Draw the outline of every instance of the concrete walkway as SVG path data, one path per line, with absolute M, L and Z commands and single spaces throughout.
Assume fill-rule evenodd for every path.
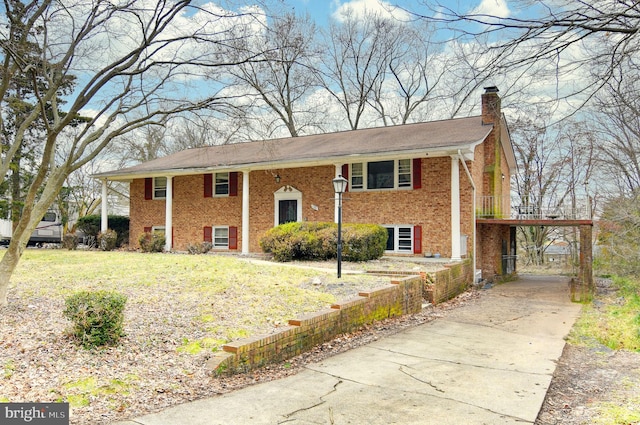
M 308 366 L 303 372 L 284 379 L 252 386 L 226 394 L 182 405 L 121 423 L 127 425 L 299 424 L 485 424 L 489 425 L 534 423 L 552 378 L 556 360 L 561 356 L 567 335 L 579 313 L 580 305 L 570 303 L 567 279 L 558 277 L 524 276 L 519 281 L 496 286 L 486 291 L 478 301 L 451 311 L 445 317 Z

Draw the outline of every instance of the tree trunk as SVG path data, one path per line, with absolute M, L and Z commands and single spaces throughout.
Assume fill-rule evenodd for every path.
M 21 148 L 19 148 L 16 153 L 15 159 L 12 165 L 12 170 L 10 178 L 11 190 L 11 211 L 12 231 L 15 231 L 21 214 L 21 203 L 22 199 L 21 194 L 21 177 L 20 162 Z
M 33 232 L 48 209 L 52 204 L 64 181 L 64 177 L 69 173 L 69 169 L 62 167 L 57 167 L 54 172 L 50 174 L 48 181 L 40 197 L 37 201 L 27 195 L 25 204 L 23 207 L 19 222 L 14 230 L 9 246 L 4 256 L 0 262 L 0 307 L 8 305 L 8 289 L 11 277 L 24 251 Z M 36 178 L 32 184 L 32 190 L 36 187 L 42 187 Z
M 8 306 L 8 290 L 11 277 L 24 251 L 26 244 L 22 244 L 18 239 L 12 239 L 12 240 L 4 256 L 0 262 L 0 307 Z

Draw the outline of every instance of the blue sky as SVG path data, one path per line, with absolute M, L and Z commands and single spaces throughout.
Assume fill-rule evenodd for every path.
M 308 12 L 313 19 L 320 25 L 324 25 L 332 15 L 336 14 L 341 8 L 350 7 L 357 11 L 362 12 L 366 9 L 384 11 L 388 10 L 390 6 L 395 5 L 419 13 L 429 14 L 429 12 L 421 0 L 285 0 L 284 3 L 288 5 L 296 11 L 301 14 Z M 446 1 L 441 2 L 456 10 L 465 11 L 475 10 L 480 13 L 484 13 L 504 17 L 509 16 L 510 12 L 507 0 L 466 0 Z M 399 11 L 396 13 L 403 13 Z

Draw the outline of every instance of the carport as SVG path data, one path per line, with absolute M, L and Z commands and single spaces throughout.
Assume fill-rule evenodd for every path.
M 593 220 L 586 219 L 541 218 L 537 215 L 527 214 L 517 218 L 476 218 L 479 254 L 477 267 L 482 271 L 483 278 L 491 281 L 498 280 L 504 280 L 517 273 L 515 260 L 517 251 L 516 236 L 516 228 L 520 226 L 572 227 L 579 229 L 579 265 L 578 276 L 572 280 L 571 293 L 572 301 L 580 302 L 590 300 L 595 289 L 593 280 L 592 267 L 593 257 L 592 246 Z

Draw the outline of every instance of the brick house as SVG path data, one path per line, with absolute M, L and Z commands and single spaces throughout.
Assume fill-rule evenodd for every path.
M 214 250 L 247 254 L 260 252 L 259 239 L 264 232 L 275 225 L 289 221 L 334 221 L 337 216 L 337 201 L 331 180 L 341 174 L 350 184 L 343 198 L 343 223 L 379 223 L 389 230 L 388 254 L 425 256 L 439 254 L 454 261 L 475 256 L 479 268 L 491 275 L 502 274 L 500 262 L 495 251 L 514 244 L 509 228 L 487 227 L 476 230 L 474 199 L 489 196 L 501 199 L 510 192 L 510 177 L 515 170 L 515 158 L 506 124 L 501 111 L 497 87 L 488 87 L 482 97 L 482 115 L 465 118 L 233 144 L 191 149 L 131 167 L 94 175 L 103 181 L 103 197 L 106 197 L 106 180 L 128 181 L 130 185 L 130 224 L 131 246 L 135 248 L 139 235 L 146 231 L 164 231 L 172 236 L 167 238 L 167 250 L 185 250 L 188 245 L 205 241 L 213 242 Z M 107 226 L 106 203 L 103 203 L 103 231 Z

